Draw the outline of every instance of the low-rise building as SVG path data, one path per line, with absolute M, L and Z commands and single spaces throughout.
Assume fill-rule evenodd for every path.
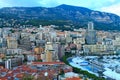
M 83 45 L 83 51 L 86 53 L 94 53 L 105 52 L 106 50 L 106 45 L 98 44 L 94 45 Z
M 63 75 L 60 75 L 59 78 L 59 80 L 82 80 L 77 73 L 72 72 L 68 72 Z
M 14 54 L 22 54 L 22 49 L 7 49 L 7 53 L 5 53 L 9 55 Z

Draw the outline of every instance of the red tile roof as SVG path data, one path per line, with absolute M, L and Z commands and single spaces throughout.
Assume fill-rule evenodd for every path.
M 23 71 L 30 71 L 30 68 L 22 68 Z
M 13 77 L 15 75 L 12 73 L 8 73 L 8 75 L 7 73 L 5 77 Z
M 11 72 L 16 73 L 20 73 L 20 70 L 14 70 Z
M 48 65 L 61 64 L 66 64 L 63 62 L 32 62 L 33 65 Z
M 37 70 L 35 69 L 31 69 L 30 72 L 33 73 L 37 73 Z
M 71 69 L 64 69 L 64 73 L 71 72 L 73 70 Z
M 67 78 L 64 80 L 81 80 L 81 79 L 77 77 L 73 77 L 71 78 Z
M 24 74 L 22 73 L 20 73 L 15 76 L 18 78 L 23 78 Z
M 0 80 L 9 80 L 5 77 L 0 77 Z
M 5 68 L 0 71 L 2 72 L 7 72 L 9 70 Z

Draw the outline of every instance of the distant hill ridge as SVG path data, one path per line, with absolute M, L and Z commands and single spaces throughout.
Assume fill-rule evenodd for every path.
M 0 17 L 4 18 L 4 16 L 2 15 L 9 16 L 7 15 L 11 16 L 9 15 L 13 16 L 10 18 L 26 19 L 31 19 L 48 20 L 60 20 L 69 21 L 71 25 L 72 24 L 76 26 L 74 27 L 84 27 L 88 25 L 86 24 L 90 21 L 93 21 L 95 23 L 95 27 L 96 29 L 111 30 L 120 30 L 120 17 L 117 15 L 111 13 L 107 13 L 98 11 L 91 10 L 87 8 L 74 6 L 62 4 L 63 5 L 60 5 L 56 7 L 49 8 L 43 7 L 7 7 L 0 9 Z

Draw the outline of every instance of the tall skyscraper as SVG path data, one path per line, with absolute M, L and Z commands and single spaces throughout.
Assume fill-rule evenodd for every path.
M 94 26 L 93 22 L 88 22 L 88 30 L 94 30 Z
M 89 22 L 88 24 L 88 28 L 86 32 L 86 37 L 85 41 L 86 39 L 86 44 L 90 44 L 88 45 L 92 44 L 96 44 L 97 39 L 96 38 L 96 31 L 94 29 L 94 23 L 93 22 Z

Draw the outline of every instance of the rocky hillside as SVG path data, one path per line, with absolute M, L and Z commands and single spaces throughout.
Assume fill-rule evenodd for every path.
M 75 25 L 76 28 L 81 27 L 86 27 L 88 22 L 89 21 L 93 21 L 95 23 L 95 27 L 96 29 L 113 30 L 120 30 L 120 17 L 114 14 L 108 13 L 97 11 L 91 10 L 83 7 L 79 7 L 67 5 L 62 4 L 64 5 L 62 5 L 55 7 L 50 8 L 40 7 L 11 7 L 13 8 L 9 7 L 8 7 L 0 9 L 0 18 L 10 19 L 12 18 L 21 19 L 38 20 L 51 20 L 49 21 L 62 20 L 68 22 L 69 25 Z

